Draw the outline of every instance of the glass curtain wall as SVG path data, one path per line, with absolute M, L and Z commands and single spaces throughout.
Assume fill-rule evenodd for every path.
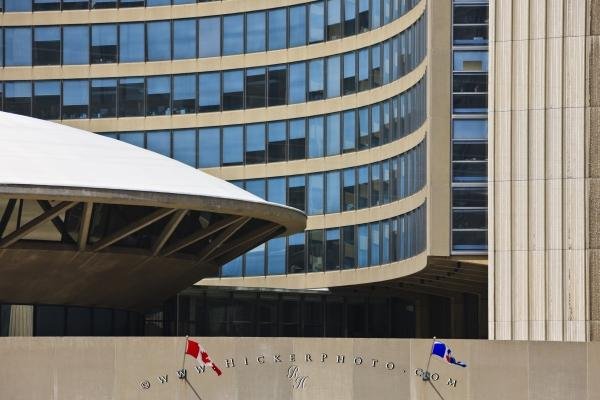
M 488 59 L 488 0 L 453 0 L 453 46 L 452 149 L 452 252 L 457 253 L 485 253 L 487 249 L 487 97 Z

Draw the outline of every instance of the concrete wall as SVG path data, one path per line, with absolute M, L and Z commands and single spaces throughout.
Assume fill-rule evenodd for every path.
M 199 340 L 223 371 L 221 378 L 209 370 L 202 373 L 195 371 L 192 357 L 186 357 L 187 380 L 178 379 L 177 372 L 182 366 L 185 338 L 6 338 L 0 340 L 0 398 L 4 400 L 137 399 L 143 400 L 166 399 L 246 399 L 309 399 L 313 400 L 358 399 L 446 399 L 517 399 L 600 399 L 600 383 L 596 377 L 600 368 L 600 343 L 501 342 L 452 340 L 447 342 L 458 359 L 467 363 L 467 368 L 449 365 L 432 358 L 429 370 L 434 381 L 426 382 L 419 376 L 426 367 L 431 340 L 317 339 L 204 338 Z
M 597 135 L 586 121 L 586 61 L 586 43 L 589 39 L 589 5 L 585 0 L 491 0 L 490 7 L 489 181 L 489 238 L 490 244 L 489 333 L 491 339 L 582 341 L 590 339 L 590 281 L 588 275 L 588 246 L 586 170 L 588 132 Z

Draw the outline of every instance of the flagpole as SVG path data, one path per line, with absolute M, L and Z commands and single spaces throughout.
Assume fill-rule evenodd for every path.
M 185 357 L 186 354 L 188 341 L 189 335 L 186 335 L 185 338 L 186 339 L 185 344 L 183 355 L 182 362 L 182 369 L 184 369 Z
M 436 338 L 435 335 L 432 340 L 432 344 L 429 352 L 429 356 L 425 372 L 423 375 L 423 380 L 425 381 L 429 380 L 429 376 L 430 376 L 428 369 L 429 369 L 430 362 L 432 355 L 433 350 Z

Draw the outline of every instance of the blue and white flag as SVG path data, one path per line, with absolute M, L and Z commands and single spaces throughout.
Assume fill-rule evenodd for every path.
M 451 349 L 444 343 L 440 341 L 435 341 L 432 348 L 432 355 L 436 356 L 448 363 L 451 364 L 463 367 L 468 366 L 464 363 L 456 360 L 452 355 Z

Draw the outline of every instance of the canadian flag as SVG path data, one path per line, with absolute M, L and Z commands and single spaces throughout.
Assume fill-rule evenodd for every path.
M 219 376 L 223 373 L 222 372 L 217 365 L 213 363 L 208 354 L 200 345 L 198 342 L 188 339 L 185 353 L 195 358 L 197 362 L 201 365 L 205 365 L 211 367 L 214 372 Z

